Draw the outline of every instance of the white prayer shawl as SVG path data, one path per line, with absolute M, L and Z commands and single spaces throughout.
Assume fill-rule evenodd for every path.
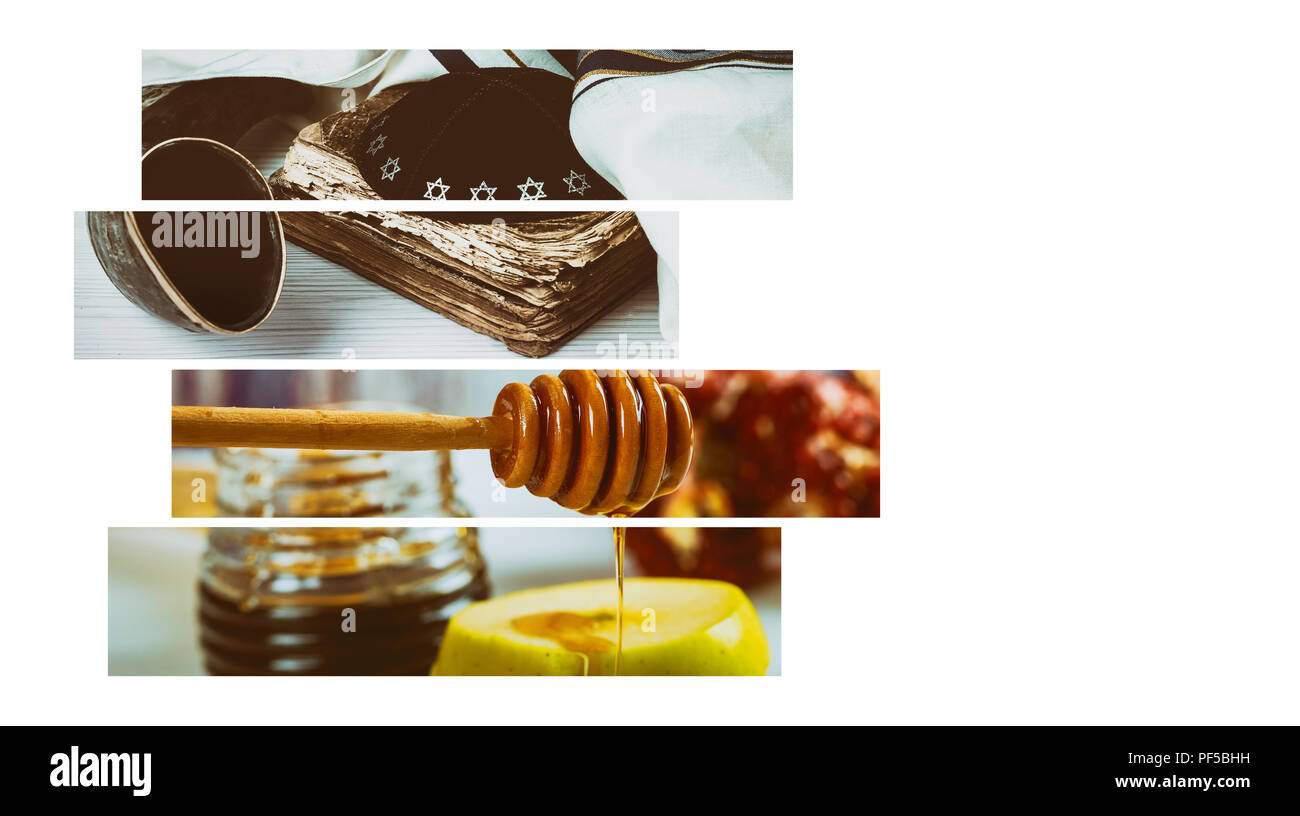
M 431 79 L 449 72 L 428 50 L 412 50 L 339 50 L 319 51 L 299 50 L 277 51 L 144 51 L 142 63 L 143 85 L 150 86 L 221 77 L 279 77 L 321 87 L 358 89 L 374 83 L 368 90 L 370 94 L 398 84 Z M 478 67 L 536 67 L 571 78 L 570 73 L 546 50 L 491 50 L 462 51 Z
M 585 161 L 629 199 L 786 199 L 792 198 L 793 71 L 742 64 L 706 66 L 667 73 L 608 74 L 593 81 L 581 62 L 569 125 L 575 144 Z
M 378 78 L 395 52 L 391 50 L 265 51 L 240 50 L 228 51 L 145 51 L 142 55 L 142 79 L 145 86 L 171 84 L 179 82 L 226 77 L 276 77 L 294 80 L 305 84 L 336 88 L 358 88 Z
M 586 56 L 602 54 L 606 59 L 580 60 L 570 123 L 571 136 L 585 161 L 630 200 L 711 199 L 787 199 L 792 198 L 793 72 L 756 52 L 586 52 Z M 677 229 L 647 213 L 638 216 L 659 257 L 660 331 L 671 344 L 679 342 L 678 314 L 673 305 L 678 302 Z M 692 67 L 666 72 L 638 73 L 631 69 L 639 63 L 654 71 L 654 59 Z M 601 67 L 584 71 L 593 62 Z

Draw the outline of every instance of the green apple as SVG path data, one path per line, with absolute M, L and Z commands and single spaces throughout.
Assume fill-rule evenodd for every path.
M 432 675 L 611 675 L 615 674 L 617 585 L 613 579 L 573 583 L 517 592 L 469 606 L 451 619 Z M 625 580 L 622 675 L 762 675 L 770 660 L 766 637 L 753 605 L 739 587 L 720 581 L 687 579 L 635 578 Z

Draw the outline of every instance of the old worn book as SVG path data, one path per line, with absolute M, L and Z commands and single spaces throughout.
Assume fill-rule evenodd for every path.
M 654 281 L 657 258 L 633 212 L 562 213 L 514 213 L 307 212 L 281 213 L 287 238 L 476 331 L 501 340 L 509 349 L 528 356 L 546 356 L 632 293 Z M 284 199 L 379 200 L 352 158 L 367 128 L 408 92 L 410 85 L 385 90 L 352 109 L 330 116 L 298 133 L 282 167 L 269 180 L 276 197 Z

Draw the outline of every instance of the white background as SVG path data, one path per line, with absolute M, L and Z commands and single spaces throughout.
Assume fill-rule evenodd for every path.
M 1297 292 L 1300 138 L 1297 14 L 1289 3 L 1126 2 L 865 3 L 607 4 L 561 14 L 558 4 L 495 2 L 483 5 L 312 3 L 313 12 L 261 3 L 158 5 L 152 14 L 111 7 L 39 5 L 11 15 L 6 114 L 7 434 L 3 720 L 42 723 L 438 722 L 1293 723 L 1300 721 L 1297 645 Z M 796 49 L 796 202 L 637 203 L 648 209 L 681 209 L 682 359 L 688 367 L 883 368 L 885 517 L 877 521 L 808 521 L 785 524 L 783 677 L 758 680 L 624 678 L 594 683 L 464 679 L 450 708 L 427 681 L 116 678 L 105 677 L 105 527 L 156 524 L 167 518 L 169 364 L 157 361 L 72 361 L 72 211 L 129 207 L 138 193 L 140 47 L 575 47 L 594 42 Z M 459 367 L 455 361 L 375 361 L 377 367 Z M 381 686 L 386 705 L 337 705 L 348 694 L 374 700 Z

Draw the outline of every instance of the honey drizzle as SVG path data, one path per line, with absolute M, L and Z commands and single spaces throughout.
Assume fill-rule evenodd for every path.
M 590 659 L 592 655 L 606 652 L 613 646 L 615 653 L 614 676 L 620 676 L 623 645 L 624 576 L 626 527 L 612 527 L 615 546 L 617 601 L 614 617 L 616 632 L 614 644 L 595 632 L 600 624 L 609 620 L 605 611 L 589 614 L 561 611 L 538 613 L 517 617 L 509 621 L 514 630 L 526 635 L 551 640 L 566 650 L 579 655 L 583 663 L 583 676 L 590 675 Z
M 617 604 L 615 615 L 616 631 L 616 645 L 615 676 L 621 676 L 621 662 L 623 647 L 623 616 L 624 594 L 624 563 L 626 532 L 626 527 L 619 526 L 612 528 L 615 546 L 616 564 Z M 616 518 L 623 517 L 616 514 Z

